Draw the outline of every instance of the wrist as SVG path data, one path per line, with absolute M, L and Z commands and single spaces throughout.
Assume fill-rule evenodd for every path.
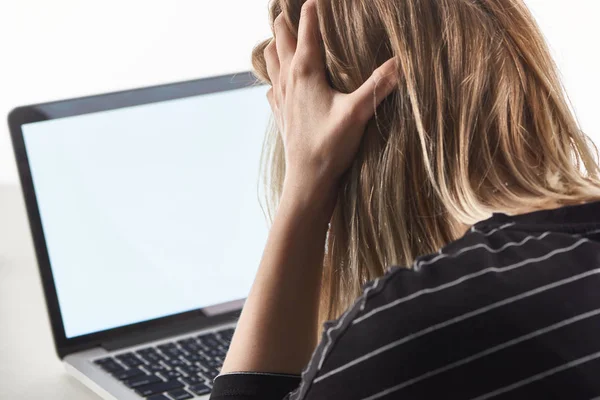
M 300 213 L 305 217 L 311 216 L 319 219 L 328 224 L 331 218 L 337 199 L 337 189 L 336 185 L 323 183 L 307 182 L 303 179 L 294 179 L 286 176 L 280 201 L 280 207 L 292 209 Z

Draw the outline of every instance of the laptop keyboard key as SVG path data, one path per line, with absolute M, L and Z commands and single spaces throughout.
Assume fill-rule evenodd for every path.
M 209 381 L 212 381 L 215 377 L 219 375 L 219 371 L 215 370 L 216 369 L 212 369 L 204 372 L 202 372 L 202 375 L 206 377 Z
M 181 349 L 175 348 L 171 348 L 167 350 L 163 350 L 163 353 L 170 358 L 178 358 L 181 356 L 185 355 L 185 354 Z
M 144 368 L 150 372 L 159 372 L 164 371 L 167 369 L 164 365 L 156 363 L 151 363 L 153 364 L 145 365 L 144 364 Z
M 175 389 L 182 388 L 184 385 L 180 382 L 176 380 L 166 381 L 167 382 L 162 381 L 139 387 L 135 389 L 136 393 L 144 397 L 146 397 L 154 394 L 161 393 Z
M 212 338 L 209 338 L 204 341 L 203 341 L 208 347 L 212 348 L 216 348 L 222 345 L 223 344 L 214 337 L 210 337 Z
M 202 361 L 203 359 L 200 355 L 196 354 L 189 354 L 182 357 L 184 359 L 191 363 Z
M 206 355 L 212 358 L 223 356 L 225 355 L 225 352 L 217 348 L 212 348 L 206 351 L 205 352 Z
M 181 344 L 181 347 L 186 351 L 191 354 L 196 354 L 205 348 L 198 343 L 194 341 L 195 342 L 192 342 Z
M 235 330 L 235 328 L 228 328 L 218 332 L 219 335 L 224 337 L 228 337 L 231 339 Z
M 194 393 L 197 395 L 202 395 L 207 394 L 211 392 L 211 390 L 207 385 L 203 384 L 197 384 L 196 385 L 192 385 L 189 389 Z
M 181 378 L 181 380 L 185 383 L 189 385 L 193 385 L 202 383 L 202 385 L 205 381 L 205 379 L 197 375 L 189 375 L 191 376 Z
M 173 400 L 186 400 L 194 397 L 194 396 L 190 394 L 190 393 L 183 389 L 177 389 L 179 390 L 169 391 L 168 394 Z
M 200 353 L 198 354 L 202 359 L 201 363 L 202 362 L 206 362 L 204 361 L 210 360 L 213 358 L 204 353 L 205 349 L 204 351 Z
M 149 363 L 154 363 L 154 364 L 158 363 L 163 360 L 167 359 L 166 357 L 157 353 L 153 354 L 154 353 L 150 353 L 141 357 Z
M 115 363 L 115 364 L 104 365 L 100 367 L 103 369 L 107 372 L 112 374 L 124 371 L 126 369 L 123 367 Z
M 144 363 L 134 354 L 132 353 L 124 353 L 126 354 L 121 354 L 116 356 L 117 359 L 122 363 L 128 367 L 132 368 L 140 365 Z
M 129 379 L 136 376 L 145 374 L 143 371 L 136 367 L 128 370 L 124 370 L 120 372 L 114 373 L 113 376 L 117 379 L 122 381 L 125 380 Z
M 155 394 L 145 398 L 148 400 L 171 400 L 163 394 Z
M 178 378 L 182 376 L 182 374 L 174 370 L 169 370 L 167 371 L 161 371 L 159 374 L 167 380 L 172 379 Z
M 181 348 L 186 349 L 191 347 L 192 348 L 200 348 L 200 344 L 193 338 L 186 338 L 188 339 L 184 339 L 177 342 Z
M 177 350 L 177 346 L 173 343 L 166 343 L 157 346 L 158 350 L 162 351 L 161 352 L 166 354 L 169 351 Z
M 154 375 L 139 375 L 141 376 L 136 376 L 126 380 L 124 382 L 127 386 L 131 388 L 135 388 L 146 385 L 161 382 L 163 381 L 158 377 Z
M 199 372 L 205 371 L 204 370 L 204 369 L 197 365 L 188 365 L 184 366 L 178 367 L 178 369 L 187 375 L 195 375 Z
M 112 358 L 109 360 L 105 361 L 100 364 L 98 364 L 101 368 L 107 372 L 112 373 L 116 373 L 121 372 L 125 369 L 113 359 Z
M 222 365 L 221 361 L 218 359 L 211 359 L 213 360 L 208 360 L 203 363 L 207 366 L 207 367 L 215 369 L 216 368 L 220 368 Z
M 142 354 L 150 352 L 154 352 L 157 350 L 153 347 L 144 347 L 146 348 L 139 349 L 138 348 L 137 353 Z
M 198 338 L 199 341 L 207 347 L 210 348 L 215 348 L 222 344 L 217 340 L 217 336 L 213 333 L 209 333 L 202 336 Z
M 189 365 L 182 360 L 180 359 L 168 359 L 170 360 L 165 360 L 163 361 L 164 363 L 172 368 L 176 368 L 181 366 L 185 366 Z
M 153 348 L 147 348 L 140 350 L 136 353 L 140 356 L 145 360 L 149 362 L 153 362 L 156 363 L 166 358 L 166 357 L 160 354 L 159 354 L 157 350 Z
M 137 359 L 127 359 L 127 360 L 120 361 L 129 368 L 133 368 L 144 364 L 141 360 Z

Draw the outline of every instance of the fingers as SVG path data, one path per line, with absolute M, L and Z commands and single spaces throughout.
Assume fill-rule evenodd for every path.
M 287 23 L 282 13 L 274 20 L 274 29 L 276 41 L 276 50 L 279 57 L 279 61 L 282 66 L 289 65 L 296 51 L 296 40 L 289 28 Z
M 396 60 L 393 58 L 387 61 L 374 71 L 370 78 L 358 89 L 349 96 L 351 102 L 351 106 L 358 114 L 359 119 L 363 121 L 368 121 L 374 114 L 376 107 L 397 87 L 398 79 L 398 70 Z
M 271 39 L 271 42 L 265 47 L 264 52 L 264 56 L 266 64 L 267 73 L 271 82 L 272 86 L 276 87 L 279 85 L 280 73 L 280 64 L 276 48 L 275 41 Z
M 316 0 L 307 0 L 302 7 L 298 33 L 297 56 L 297 63 L 303 67 L 311 71 L 318 70 L 324 70 L 324 63 L 322 59 L 321 48 L 321 35 L 317 11 Z
M 296 50 L 296 39 L 291 32 L 285 19 L 282 12 L 276 19 L 274 23 L 276 50 L 279 61 L 279 80 L 277 86 L 274 87 L 279 97 L 285 97 L 287 89 L 287 75 Z

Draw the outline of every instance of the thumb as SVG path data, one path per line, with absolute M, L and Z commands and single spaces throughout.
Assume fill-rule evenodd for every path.
M 354 92 L 349 95 L 350 100 L 354 110 L 359 110 L 359 118 L 365 122 L 372 118 L 378 105 L 397 87 L 398 79 L 398 71 L 396 59 L 392 58 L 376 69 L 368 80 Z

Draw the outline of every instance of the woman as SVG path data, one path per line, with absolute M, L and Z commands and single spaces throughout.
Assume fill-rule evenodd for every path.
M 257 47 L 253 61 L 258 75 L 273 86 L 268 95 L 277 125 L 266 153 L 274 219 L 259 271 L 243 311 L 220 376 L 215 380 L 212 399 L 372 399 L 448 397 L 453 399 L 524 398 L 591 398 L 600 395 L 600 290 L 600 172 L 589 143 L 570 112 L 546 44 L 522 0 L 275 0 L 272 4 L 274 38 Z M 323 320 L 327 320 L 320 338 L 316 335 Z

